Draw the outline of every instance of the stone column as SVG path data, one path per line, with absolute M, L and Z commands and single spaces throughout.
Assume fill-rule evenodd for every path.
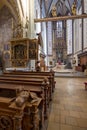
M 34 12 L 35 14 L 34 5 L 34 0 L 29 0 L 29 24 L 28 37 L 32 39 L 33 38 L 35 38 L 34 29 Z

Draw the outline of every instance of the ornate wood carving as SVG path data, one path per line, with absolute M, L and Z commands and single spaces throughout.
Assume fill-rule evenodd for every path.
M 3 94 L 3 97 L 0 97 L 0 130 L 2 129 L 7 130 L 39 130 L 40 117 L 39 106 L 42 99 L 37 97 L 37 95 L 33 93 L 28 92 L 30 91 L 23 90 L 19 90 L 19 93 L 17 93 L 17 97 L 11 98 L 6 98 L 5 96 L 5 99 Z M 21 100 L 17 99 L 20 97 Z M 15 89 L 14 91 L 16 91 Z M 21 106 L 20 104 L 21 102 Z
M 26 67 L 28 62 L 29 62 L 30 59 L 37 60 L 38 56 L 38 41 L 36 39 L 32 39 L 32 40 L 25 38 L 21 38 L 23 39 L 15 39 L 11 41 L 11 58 L 12 66 L 15 67 Z
M 54 17 L 48 18 L 34 19 L 34 21 L 35 23 L 40 22 L 54 21 L 62 20 L 60 21 L 71 19 L 80 19 L 87 18 L 87 14 L 81 14 L 83 15 L 78 15 L 66 16 Z

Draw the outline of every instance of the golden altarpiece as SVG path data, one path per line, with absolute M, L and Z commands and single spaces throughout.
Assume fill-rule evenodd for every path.
M 11 42 L 11 63 L 12 67 L 27 67 L 27 65 L 30 59 L 31 60 L 37 60 L 38 58 L 38 41 L 39 40 L 35 39 L 22 38 L 18 39 L 15 39 L 11 40 L 10 44 Z

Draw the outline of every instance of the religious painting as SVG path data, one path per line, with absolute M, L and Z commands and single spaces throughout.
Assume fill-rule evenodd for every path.
M 30 49 L 29 52 L 29 58 L 32 59 L 36 59 L 37 57 L 37 53 L 35 49 Z
M 38 50 L 37 52 L 38 48 L 38 44 L 37 40 L 30 40 L 29 45 L 29 59 L 35 59 L 36 60 L 38 56 Z
M 28 54 L 27 47 L 28 49 L 29 40 L 27 39 L 14 39 L 16 40 L 12 40 L 11 43 L 11 58 L 12 66 L 15 67 L 25 67 L 27 63 L 28 59 L 28 55 L 27 52 Z
M 27 48 L 25 48 L 27 47 L 21 44 L 17 44 L 19 45 L 14 46 L 14 58 L 17 59 L 23 59 L 27 58 L 26 51 Z
M 30 59 L 31 60 L 37 60 L 38 54 L 38 43 L 36 39 L 29 39 L 25 38 L 22 38 L 18 39 L 13 39 L 11 42 L 11 62 L 13 67 L 26 67 Z
M 34 42 L 35 43 L 30 43 L 29 45 L 29 49 L 36 49 L 36 43 Z

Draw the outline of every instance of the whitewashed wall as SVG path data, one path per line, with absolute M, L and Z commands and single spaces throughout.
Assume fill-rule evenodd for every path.
M 84 21 L 84 31 L 83 29 L 84 33 L 84 49 L 87 48 L 87 18 L 85 18 Z M 84 0 L 84 11 L 87 15 L 87 0 Z
M 82 19 L 78 19 L 74 20 L 74 53 L 76 53 L 82 50 Z M 78 15 L 80 15 L 82 11 L 81 7 L 77 12 Z
M 48 41 L 48 55 L 52 55 L 52 23 L 50 22 L 48 22 L 47 29 L 48 30 L 47 32 L 48 36 L 47 34 L 48 39 L 47 37 Z
M 79 43 L 78 40 L 79 28 L 78 30 L 79 26 L 78 23 L 79 23 L 78 19 L 76 20 L 74 20 L 74 52 L 75 54 L 78 50 Z
M 38 0 L 34 0 L 34 4 L 35 2 L 34 7 L 34 18 L 40 18 L 40 4 Z M 41 31 L 41 23 L 34 23 L 34 27 L 35 33 L 40 33 Z
M 67 24 L 66 22 L 67 26 L 67 31 L 66 29 L 67 34 L 66 32 L 67 36 L 66 34 L 67 44 L 67 54 L 72 54 L 72 20 L 67 20 Z
M 44 45 L 42 45 L 43 47 L 44 48 L 39 47 L 39 55 L 41 52 L 45 52 L 43 53 L 47 54 L 47 50 L 46 37 L 47 39 L 46 34 L 46 22 L 43 23 L 36 23 L 34 24 L 35 28 L 34 27 L 35 31 L 35 34 L 42 32 L 41 33 L 43 43 L 40 43 Z M 34 6 L 34 10 L 35 14 L 34 13 L 34 18 L 40 18 L 40 1 L 36 0 L 34 0 L 34 4 L 35 2 Z M 47 58 L 46 56 L 45 60 L 46 66 L 47 64 Z M 42 24 L 42 28 L 41 29 L 41 24 Z M 42 15 L 42 17 L 43 17 L 43 16 Z M 37 36 L 36 37 L 37 39 Z
M 82 48 L 82 19 L 78 19 L 78 42 L 79 42 L 78 46 L 78 50 L 79 52 Z M 82 6 L 78 11 L 78 15 L 82 14 Z

